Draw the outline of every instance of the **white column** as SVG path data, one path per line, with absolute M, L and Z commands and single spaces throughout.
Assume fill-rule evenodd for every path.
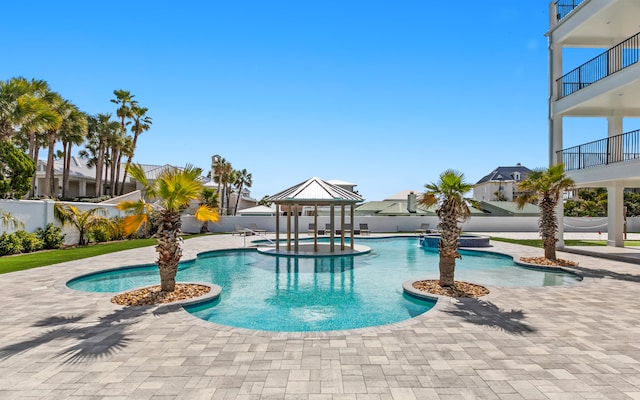
M 619 162 L 624 160 L 624 149 L 623 142 L 619 136 L 623 133 L 623 120 L 622 116 L 607 116 L 608 130 L 608 134 L 609 142 L 607 148 L 608 152 L 607 159 L 607 163 Z M 610 138 L 617 136 L 617 138 L 613 139 Z
M 78 181 L 79 187 L 79 191 L 78 196 L 82 197 L 86 196 L 86 181 L 82 180 L 80 180 Z
M 554 116 L 550 121 L 550 132 L 549 155 L 549 167 L 563 162 L 562 155 L 557 152 L 563 149 L 563 129 L 562 116 Z
M 298 253 L 299 249 L 299 211 L 300 206 L 296 203 L 294 206 L 294 213 L 295 211 L 294 218 L 294 250 L 297 254 Z
M 624 247 L 624 188 L 621 186 L 613 186 L 607 187 L 608 199 L 608 235 L 607 246 Z
M 556 237 L 557 241 L 556 244 L 556 248 L 563 248 L 565 244 L 564 241 L 564 207 L 563 198 L 561 197 L 558 201 L 555 211 L 558 225 L 558 228 L 556 233 Z M 560 195 L 563 196 L 563 194 Z
M 335 205 L 331 203 L 330 208 L 330 230 L 331 228 L 330 237 L 330 252 L 334 253 L 335 247 L 334 241 L 335 237 Z
M 553 32 L 549 37 L 548 53 L 549 61 L 549 91 L 548 108 L 549 130 L 549 165 L 551 166 L 563 161 L 557 159 L 557 151 L 562 150 L 562 116 L 553 114 L 553 103 L 560 98 L 562 90 L 557 81 L 562 75 L 562 46 L 553 43 Z

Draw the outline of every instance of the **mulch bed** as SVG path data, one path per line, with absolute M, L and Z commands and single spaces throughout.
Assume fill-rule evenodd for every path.
M 444 287 L 440 286 L 439 280 L 421 280 L 413 283 L 413 287 L 418 290 L 437 295 L 453 297 L 468 297 L 477 298 L 489 294 L 489 290 L 483 286 L 461 281 L 454 281 L 454 287 Z
M 211 288 L 207 286 L 195 284 L 176 284 L 174 292 L 162 292 L 159 285 L 144 288 L 120 294 L 112 298 L 111 302 L 119 305 L 132 306 L 140 306 L 164 304 L 189 299 L 201 296 L 210 292 Z
M 521 257 L 520 260 L 527 263 L 539 265 L 543 266 L 564 267 L 573 267 L 578 266 L 578 263 L 569 260 L 559 259 L 559 258 L 554 260 L 548 259 L 544 257 Z

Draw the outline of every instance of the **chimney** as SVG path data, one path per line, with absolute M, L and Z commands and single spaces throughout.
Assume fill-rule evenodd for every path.
M 407 197 L 407 211 L 410 213 L 416 213 L 416 195 L 414 192 L 410 192 Z

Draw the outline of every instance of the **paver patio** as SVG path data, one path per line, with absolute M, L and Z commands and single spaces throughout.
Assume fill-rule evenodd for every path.
M 585 280 L 575 285 L 560 287 L 504 289 L 491 287 L 491 294 L 478 300 L 441 299 L 434 309 L 411 320 L 387 326 L 344 332 L 310 333 L 270 333 L 224 327 L 199 320 L 177 307 L 122 307 L 109 303 L 111 294 L 84 293 L 69 289 L 63 284 L 74 276 L 116 266 L 146 264 L 156 259 L 153 247 L 149 247 L 36 269 L 0 275 L 0 330 L 0 399 L 348 399 L 640 399 L 640 265 L 564 253 L 558 256 L 579 262 Z M 191 239 L 185 242 L 184 259 L 193 258 L 200 251 L 243 246 L 243 238 L 224 235 Z M 542 249 L 492 242 L 494 250 L 516 255 L 542 255 Z

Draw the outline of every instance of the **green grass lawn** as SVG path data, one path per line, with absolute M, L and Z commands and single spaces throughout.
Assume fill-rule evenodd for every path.
M 96 244 L 88 246 L 46 251 L 1 257 L 0 260 L 0 274 L 71 261 L 87 258 L 120 251 L 155 245 L 158 241 L 154 238 L 148 239 L 138 239 Z M 201 235 L 185 235 L 182 239 L 187 239 Z M 155 260 L 149 260 L 150 263 Z
M 541 239 L 514 239 L 498 237 L 490 237 L 491 240 L 524 245 L 534 247 L 543 248 L 542 241 Z M 565 246 L 606 246 L 606 240 L 565 240 Z M 640 241 L 635 241 L 629 240 L 625 242 L 625 246 L 640 246 Z

